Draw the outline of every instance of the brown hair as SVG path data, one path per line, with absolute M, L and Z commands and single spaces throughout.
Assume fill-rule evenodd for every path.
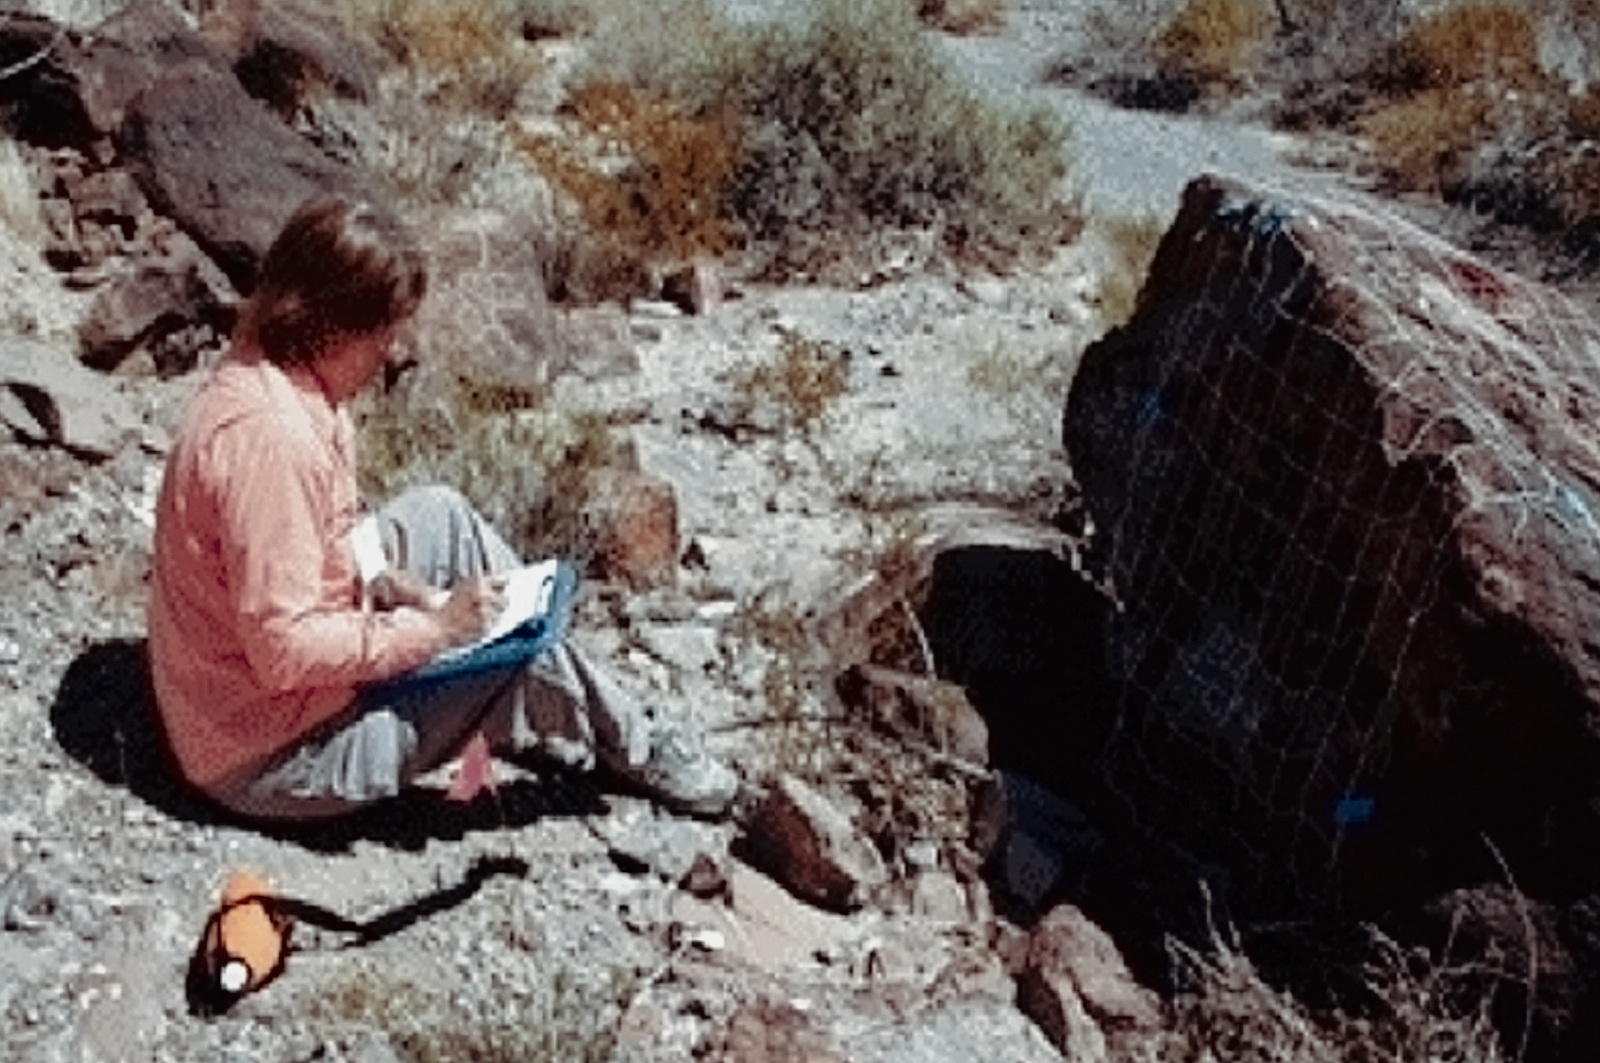
M 258 347 L 267 359 L 281 366 L 314 362 L 335 337 L 374 333 L 405 320 L 418 308 L 426 289 L 426 267 L 415 241 L 395 217 L 371 204 L 336 194 L 307 200 L 290 218 L 263 259 L 257 285 L 239 324 L 239 338 Z

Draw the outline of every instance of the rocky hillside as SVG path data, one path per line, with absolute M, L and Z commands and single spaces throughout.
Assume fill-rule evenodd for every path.
M 918 4 L 930 26 L 907 34 L 956 64 L 918 91 L 963 117 L 1016 172 L 1008 185 L 962 155 L 950 202 L 854 183 L 882 167 L 842 165 L 804 115 L 760 112 L 784 136 L 740 143 L 747 153 L 810 138 L 777 185 L 733 184 L 726 217 L 695 197 L 716 129 L 671 95 L 676 60 L 651 50 L 663 30 L 627 3 L 138 1 L 0 11 L 0 422 L 0 575 L 11 601 L 0 627 L 0 938 L 0 1058 L 23 1060 L 619 1060 L 832 1061 L 1208 1059 L 1249 1031 L 1320 1047 L 1448 1030 L 1475 1059 L 1497 1058 L 1483 1014 L 1435 998 L 1402 961 L 1370 977 L 1390 1012 L 1317 1015 L 1260 982 L 1196 885 L 1216 875 L 1122 830 L 1118 810 L 1058 796 L 1087 776 L 1113 700 L 1097 667 L 1106 597 L 1082 577 L 1088 520 L 1060 439 L 1069 383 L 1087 346 L 1127 315 L 1151 236 L 1115 220 L 1176 207 L 1181 185 L 1213 163 L 1249 164 L 1274 183 L 1332 184 L 1280 161 L 1271 135 L 1212 117 L 1129 115 L 1034 76 L 1045 42 L 1083 30 L 1081 4 Z M 732 823 L 686 821 L 583 780 L 496 765 L 493 787 L 466 801 L 449 800 L 450 767 L 421 791 L 341 826 L 269 833 L 228 822 L 174 782 L 151 719 L 143 641 L 153 502 L 175 415 L 224 340 L 275 228 L 307 193 L 328 187 L 385 197 L 414 223 L 433 262 L 434 287 L 408 342 L 415 365 L 361 407 L 364 480 L 376 496 L 428 478 L 460 486 L 529 554 L 570 553 L 586 567 L 578 637 L 636 686 L 702 727 L 749 784 L 750 798 Z M 191 955 L 227 872 L 242 866 L 361 928 L 300 926 L 283 976 L 222 1015 L 202 1015 L 185 986 Z M 967 80 L 1048 112 L 992 112 L 966 94 Z M 684 6 L 706 34 L 761 18 L 766 4 L 732 5 L 732 24 Z M 933 175 L 956 165 L 926 144 L 927 161 Z M 1160 164 L 1126 162 L 1136 142 Z M 1082 135 L 1052 140 L 1064 116 Z

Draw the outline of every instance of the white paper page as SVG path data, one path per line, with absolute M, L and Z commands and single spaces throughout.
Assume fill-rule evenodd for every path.
M 500 574 L 505 580 L 506 606 L 499 618 L 477 642 L 443 652 L 436 659 L 442 660 L 462 655 L 502 637 L 530 619 L 547 611 L 555 585 L 559 562 L 552 559 Z

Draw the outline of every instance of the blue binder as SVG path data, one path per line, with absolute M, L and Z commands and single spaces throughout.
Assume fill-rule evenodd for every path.
M 547 609 L 501 637 L 467 652 L 437 659 L 410 671 L 364 688 L 363 697 L 385 701 L 406 699 L 447 684 L 484 677 L 486 673 L 512 670 L 527 664 L 563 638 L 570 624 L 579 580 L 578 570 L 573 563 L 563 560 L 558 563 Z

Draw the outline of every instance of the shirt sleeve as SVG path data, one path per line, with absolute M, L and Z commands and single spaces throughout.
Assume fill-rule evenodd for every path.
M 275 693 L 329 686 L 352 686 L 389 677 L 422 664 L 445 648 L 443 636 L 429 616 L 410 608 L 375 614 L 359 608 L 343 514 L 337 512 L 340 489 L 334 478 L 347 474 L 319 456 L 317 444 L 282 432 L 250 431 L 241 424 L 217 437 L 212 478 L 218 492 L 223 567 L 247 660 L 263 688 Z

